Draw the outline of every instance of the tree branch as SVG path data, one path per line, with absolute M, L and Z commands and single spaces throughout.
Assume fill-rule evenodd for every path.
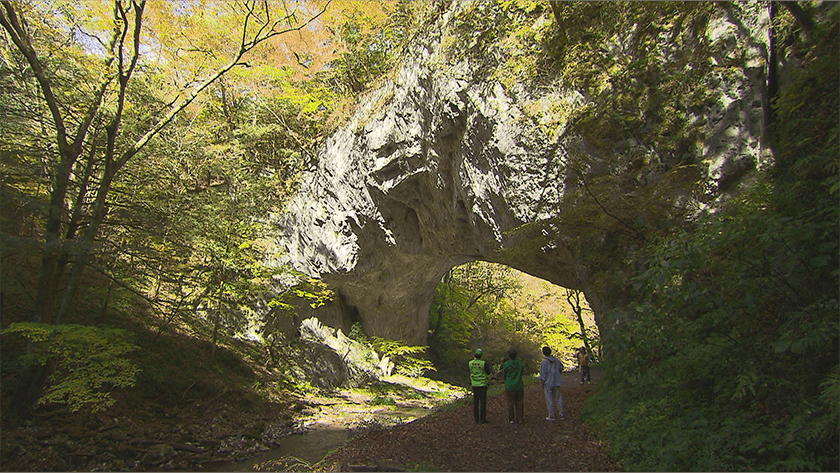
M 32 46 L 29 37 L 13 7 L 13 2 L 3 2 L 4 13 L 0 9 L 0 23 L 7 31 L 13 42 L 26 59 L 32 69 L 39 84 L 57 129 L 58 134 L 59 146 L 64 149 L 68 148 L 66 128 L 57 100 L 52 90 L 52 83 L 47 77 L 36 52 Z
M 597 198 L 591 191 L 588 186 L 585 179 L 582 176 L 580 179 L 587 193 L 596 203 L 601 210 L 608 216 L 616 220 L 623 226 L 628 229 L 633 233 L 640 237 L 643 241 L 647 241 L 647 238 L 639 231 L 624 221 L 624 220 L 608 211 L 606 208 Z
M 804 9 L 800 6 L 798 2 L 790 1 L 779 1 L 794 17 L 802 28 L 805 33 L 809 33 L 814 29 L 815 25 L 813 20 Z
M 148 144 L 148 142 L 162 131 L 177 115 L 194 101 L 200 93 L 225 74 L 237 66 L 241 65 L 240 60 L 245 54 L 261 43 L 273 37 L 294 31 L 298 31 L 309 25 L 325 12 L 329 2 L 327 2 L 321 10 L 303 23 L 295 27 L 285 28 L 281 30 L 273 30 L 261 37 L 256 35 L 252 40 L 247 40 L 247 26 L 254 13 L 254 7 L 252 3 L 249 7 L 242 31 L 241 42 L 237 52 L 229 62 L 204 81 L 195 89 L 180 103 L 174 105 L 149 131 L 136 141 L 134 145 L 124 152 L 118 164 L 122 165 L 129 160 Z M 272 24 L 272 28 L 279 24 L 279 20 Z M 258 34 L 263 34 L 263 27 Z

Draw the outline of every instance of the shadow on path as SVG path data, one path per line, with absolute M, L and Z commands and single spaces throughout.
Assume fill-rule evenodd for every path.
M 329 471 L 619 471 L 621 467 L 607 456 L 607 445 L 598 440 L 587 425 L 581 422 L 580 410 L 593 385 L 579 385 L 579 372 L 564 373 L 562 388 L 566 420 L 546 421 L 547 409 L 543 391 L 538 382 L 525 388 L 525 422 L 521 424 L 509 424 L 504 393 L 488 398 L 488 424 L 478 425 L 473 422 L 471 403 L 450 409 L 392 428 L 371 431 L 352 440 L 342 448 L 327 457 L 315 467 Z M 593 369 L 593 383 L 600 381 L 600 371 Z

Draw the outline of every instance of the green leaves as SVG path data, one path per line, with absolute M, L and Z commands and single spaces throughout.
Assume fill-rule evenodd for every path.
M 427 372 L 436 370 L 435 366 L 425 357 L 427 346 L 413 346 L 405 345 L 402 341 L 385 339 L 380 337 L 369 337 L 365 334 L 361 323 L 357 322 L 352 325 L 348 337 L 364 345 L 381 359 L 388 358 L 394 365 L 395 373 L 409 377 L 416 378 L 423 377 Z M 375 358 L 372 353 L 367 356 L 371 361 Z
M 590 416 L 617 419 L 605 427 L 614 448 L 630 470 L 757 470 L 787 468 L 826 469 L 837 465 L 837 433 L 836 398 L 824 394 L 836 381 L 838 338 L 837 263 L 837 218 L 821 217 L 829 209 L 818 207 L 791 215 L 784 213 L 785 188 L 769 180 L 729 202 L 723 209 L 696 222 L 695 227 L 660 240 L 637 253 L 634 258 L 645 268 L 632 278 L 633 298 L 629 304 L 612 315 L 622 322 L 622 330 L 610 340 L 610 379 L 590 405 Z M 686 428 L 686 421 L 702 412 L 719 425 L 709 430 Z M 665 446 L 641 440 L 650 436 L 663 439 Z M 719 451 L 738 451 L 738 455 L 721 457 Z M 692 449 L 676 448 L 687 442 Z
M 840 329 L 838 295 L 840 256 L 838 249 L 840 209 L 832 196 L 838 178 L 835 164 L 838 154 L 836 117 L 838 99 L 836 41 L 838 25 L 835 17 L 824 24 L 798 54 L 804 66 L 788 71 L 795 80 L 780 94 L 775 139 L 776 164 L 751 189 L 695 222 L 693 228 L 661 237 L 629 258 L 639 269 L 629 282 L 633 297 L 606 317 L 621 321 L 622 331 L 610 339 L 610 377 L 588 407 L 588 416 L 601 421 L 615 451 L 629 470 L 818 470 L 838 468 L 838 336 Z M 710 419 L 714 428 L 690 429 L 687 422 L 700 416 Z M 665 446 L 642 439 L 650 437 L 667 440 Z M 689 451 L 671 445 L 691 444 Z
M 298 297 L 309 302 L 310 307 L 314 309 L 319 307 L 325 304 L 329 301 L 335 298 L 335 293 L 328 285 L 320 280 L 312 278 L 307 278 L 300 274 L 298 276 L 301 281 L 292 291 Z
M 393 6 L 386 3 L 374 2 L 364 3 L 356 1 L 343 5 L 340 1 L 335 9 L 342 9 L 338 22 L 334 27 L 334 41 L 344 49 L 338 57 L 330 62 L 327 82 L 346 93 L 355 94 L 360 92 L 394 67 L 400 51 L 407 43 L 407 33 L 417 26 L 415 10 L 425 8 L 420 2 L 400 2 Z
M 527 364 L 541 359 L 539 348 L 547 344 L 566 362 L 574 363 L 573 351 L 587 342 L 596 350 L 600 343 L 597 326 L 585 300 L 578 293 L 584 328 L 588 341 L 584 341 L 571 299 L 576 297 L 551 284 L 499 264 L 477 261 L 454 268 L 436 288 L 430 312 L 430 346 L 436 362 L 459 371 L 467 366 L 462 361 L 470 358 L 475 347 L 481 346 L 495 364 L 511 346 L 517 350 L 520 358 Z
M 431 361 L 418 355 L 423 355 L 428 347 L 424 346 L 408 346 L 399 341 L 388 340 L 378 337 L 372 337 L 370 341 L 373 348 L 382 358 L 389 357 L 394 364 L 396 373 L 415 378 L 424 376 L 425 373 L 436 370 Z
M 24 337 L 34 343 L 33 359 L 29 362 L 41 364 L 54 363 L 55 367 L 45 394 L 38 402 L 67 404 L 72 412 L 86 408 L 92 413 L 108 407 L 116 402 L 109 391 L 114 388 L 122 388 L 134 386 L 139 368 L 124 356 L 139 348 L 129 341 L 129 333 L 120 329 L 79 325 L 53 325 L 30 323 L 14 323 L 1 332 L 5 336 L 15 335 Z

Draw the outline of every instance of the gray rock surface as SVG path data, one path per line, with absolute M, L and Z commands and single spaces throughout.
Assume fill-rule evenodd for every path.
M 316 318 L 312 317 L 303 321 L 300 327 L 301 339 L 306 345 L 308 349 L 307 363 L 301 366 L 304 371 L 304 375 L 313 385 L 329 389 L 341 386 L 361 386 L 374 379 L 386 378 L 392 374 L 394 366 L 387 357 L 380 357 L 377 353 L 345 335 L 341 329 L 337 329 L 324 325 Z
M 581 287 L 596 310 L 604 295 L 589 292 L 585 272 L 569 249 L 557 243 L 535 247 L 544 235 L 510 231 L 551 216 L 544 209 L 563 208 L 563 177 L 552 173 L 550 163 L 564 158 L 564 143 L 545 136 L 534 117 L 525 112 L 526 104 L 563 102 L 572 107 L 586 103 L 583 97 L 559 84 L 530 91 L 525 85 L 511 90 L 479 73 L 480 65 L 470 59 L 447 56 L 441 47 L 454 13 L 460 7 L 457 1 L 432 30 L 441 32 L 420 41 L 392 79 L 361 98 L 356 114 L 323 144 L 316 164 L 304 173 L 302 186 L 286 214 L 275 217 L 278 233 L 278 261 L 329 283 L 338 293 L 343 310 L 329 305 L 313 312 L 326 323 L 348 330 L 348 320 L 361 320 L 367 333 L 417 344 L 425 343 L 434 287 L 451 267 L 474 260 L 499 262 L 565 287 Z M 762 72 L 759 68 L 746 66 L 738 80 L 721 83 L 721 104 L 701 118 L 710 124 L 703 152 L 709 167 L 709 182 L 721 194 L 754 169 L 760 158 Z M 741 31 L 724 22 L 713 22 L 710 33 L 738 45 L 749 43 Z

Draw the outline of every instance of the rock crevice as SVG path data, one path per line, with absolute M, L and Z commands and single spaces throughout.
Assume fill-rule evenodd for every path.
M 328 139 L 320 151 L 317 165 L 303 174 L 302 184 L 287 213 L 276 219 L 282 231 L 280 260 L 309 275 L 321 278 L 339 292 L 345 306 L 354 308 L 367 333 L 417 344 L 425 342 L 434 287 L 451 267 L 476 259 L 502 263 L 562 286 L 587 289 L 586 273 L 571 250 L 556 238 L 551 244 L 537 244 L 546 238 L 536 230 L 522 231 L 523 225 L 543 221 L 562 208 L 566 179 L 564 142 L 548 137 L 538 122 L 523 110 L 535 103 L 585 106 L 586 98 L 560 85 L 511 91 L 498 81 L 488 81 L 475 61 L 447 57 L 434 37 L 406 59 L 394 78 L 361 98 L 357 113 Z M 760 114 L 747 105 L 747 109 L 733 118 L 711 109 L 705 120 L 719 119 L 709 125 L 721 143 L 708 143 L 709 181 L 726 189 L 735 169 L 736 180 L 752 169 L 758 158 Z M 761 76 L 745 76 L 738 89 L 725 94 L 737 94 L 741 104 L 755 104 L 762 91 Z M 334 307 L 315 312 L 324 322 L 347 330 L 348 319 L 336 320 Z M 441 16 L 437 30 L 446 37 L 449 14 Z M 587 293 L 589 301 L 597 301 L 599 295 Z M 510 251 L 528 246 L 537 250 Z

